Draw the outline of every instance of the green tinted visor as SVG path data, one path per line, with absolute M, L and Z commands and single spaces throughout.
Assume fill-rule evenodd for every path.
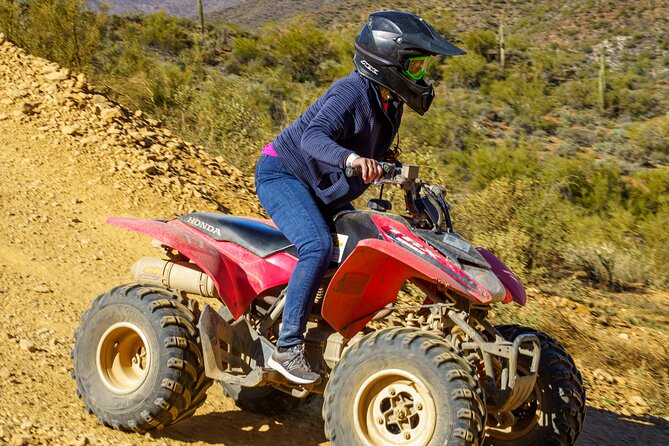
M 429 66 L 429 65 L 434 58 L 435 57 L 427 55 L 429 56 L 417 56 L 408 58 L 404 63 L 404 68 L 403 72 L 409 77 L 415 80 L 419 80 L 424 77 Z

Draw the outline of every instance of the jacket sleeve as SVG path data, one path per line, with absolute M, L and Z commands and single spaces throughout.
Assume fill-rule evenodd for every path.
M 319 161 L 338 167 L 345 167 L 345 160 L 353 151 L 339 145 L 336 141 L 352 136 L 356 130 L 356 103 L 361 100 L 360 93 L 347 88 L 339 88 L 338 90 L 329 92 L 321 108 L 311 121 L 302 136 L 300 145 L 302 150 Z

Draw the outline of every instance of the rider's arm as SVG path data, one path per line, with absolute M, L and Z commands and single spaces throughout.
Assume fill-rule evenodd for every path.
M 342 146 L 335 141 L 351 137 L 363 129 L 362 113 L 356 113 L 356 107 L 359 107 L 360 95 L 346 89 L 340 89 L 341 91 L 329 94 L 318 112 L 312 119 L 301 138 L 301 148 L 315 159 L 333 166 L 344 168 L 348 157 L 355 152 Z

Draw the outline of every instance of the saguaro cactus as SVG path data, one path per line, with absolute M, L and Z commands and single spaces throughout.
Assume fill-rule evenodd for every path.
M 605 110 L 606 106 L 606 99 L 605 95 L 606 91 L 606 71 L 605 56 L 603 52 L 600 55 L 600 66 L 598 80 L 598 103 L 600 111 Z
M 204 19 L 203 4 L 202 0 L 198 0 L 198 12 L 201 30 L 201 33 L 204 34 L 205 30 Z
M 503 69 L 505 65 L 505 33 L 504 24 L 500 22 L 498 33 L 498 40 L 499 52 L 500 64 Z

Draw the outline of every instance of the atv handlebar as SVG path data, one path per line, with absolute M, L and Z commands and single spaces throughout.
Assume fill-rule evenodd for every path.
M 414 221 L 417 227 L 430 228 L 436 232 L 445 224 L 447 231 L 452 231 L 452 226 L 448 204 L 445 200 L 445 191 L 442 187 L 425 183 L 418 179 L 419 166 L 414 164 L 402 164 L 398 162 L 378 162 L 384 173 L 381 178 L 371 183 L 376 185 L 393 184 L 399 186 L 404 192 L 406 210 Z M 361 175 L 362 169 L 358 167 L 347 167 L 344 174 L 348 177 L 356 177 Z
M 378 163 L 384 172 L 381 178 L 391 178 L 400 173 L 401 169 L 401 165 L 398 167 L 396 163 L 384 162 L 380 162 Z M 345 172 L 346 177 L 359 177 L 362 173 L 362 169 L 359 167 L 346 167 Z
M 410 164 L 402 164 L 398 162 L 378 162 L 378 163 L 384 172 L 380 180 L 375 181 L 373 184 L 393 183 L 396 184 L 410 184 L 417 180 L 419 168 L 418 165 Z M 361 175 L 362 169 L 358 167 L 348 167 L 344 170 L 347 177 L 357 177 Z

